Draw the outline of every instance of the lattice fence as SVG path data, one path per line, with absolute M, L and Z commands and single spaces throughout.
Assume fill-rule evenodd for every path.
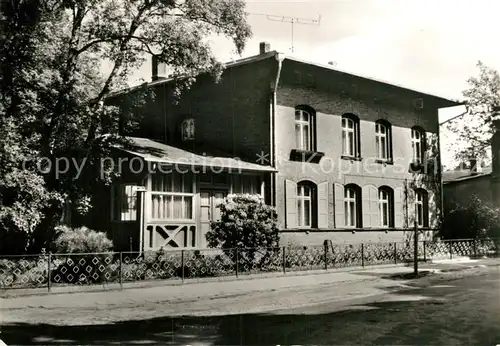
M 294 271 L 300 271 L 412 262 L 414 258 L 413 242 L 392 243 L 337 244 L 328 242 L 324 245 L 309 247 L 249 248 L 242 249 L 164 250 L 142 253 L 127 252 L 117 253 L 82 254 L 44 254 L 29 256 L 0 256 L 0 289 L 19 288 L 49 287 L 67 285 L 118 284 L 135 281 L 200 278 L 207 277 L 234 276 L 263 273 L 284 273 Z M 439 242 L 418 242 L 417 256 L 419 261 L 425 261 L 463 256 L 474 257 L 499 255 L 500 239 L 476 240 L 465 239 Z

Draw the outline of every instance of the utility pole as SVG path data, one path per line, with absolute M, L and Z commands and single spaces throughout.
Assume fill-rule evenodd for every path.
M 418 239 L 419 233 L 418 224 L 416 220 L 414 223 L 414 235 L 413 239 L 414 241 L 413 248 L 414 252 L 413 256 L 414 262 L 414 276 L 417 277 L 418 277 Z
M 297 17 L 293 17 L 274 15 L 258 13 L 251 13 L 247 12 L 248 16 L 249 15 L 265 16 L 268 20 L 278 22 L 291 23 L 291 48 L 292 54 L 294 51 L 294 24 L 309 25 L 313 25 L 320 26 L 321 16 L 320 14 L 317 19 L 303 18 Z

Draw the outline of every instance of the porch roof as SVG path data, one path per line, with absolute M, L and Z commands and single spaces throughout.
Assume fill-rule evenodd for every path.
M 129 143 L 125 146 L 117 146 L 117 149 L 142 158 L 148 162 L 163 163 L 171 165 L 213 168 L 220 168 L 238 171 L 271 172 L 278 172 L 274 167 L 243 161 L 236 158 L 216 156 L 201 155 L 145 138 L 131 137 L 127 137 Z

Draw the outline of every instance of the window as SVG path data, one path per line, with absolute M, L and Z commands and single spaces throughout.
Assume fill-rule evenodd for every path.
M 415 218 L 418 227 L 428 227 L 428 196 L 426 191 L 422 189 L 416 189 L 415 192 Z
M 297 149 L 307 151 L 315 151 L 315 141 L 314 134 L 315 136 L 314 125 L 314 112 L 312 109 L 305 107 L 297 107 L 295 110 L 295 125 L 296 147 Z
M 394 227 L 394 195 L 393 190 L 389 187 L 385 186 L 380 188 L 378 192 L 379 196 L 379 211 L 380 227 Z
M 375 130 L 376 134 L 376 147 L 377 159 L 384 161 L 392 161 L 392 140 L 391 127 L 390 123 L 383 121 L 379 121 L 374 125 L 376 126 Z
M 360 195 L 360 188 L 356 185 L 347 185 L 344 190 L 344 201 L 345 223 L 346 227 L 351 227 L 362 228 L 361 220 L 362 216 L 361 210 Z
M 111 203 L 112 221 L 137 221 L 137 186 L 133 185 L 126 185 L 122 184 L 120 185 L 113 185 L 111 189 Z
M 301 182 L 297 184 L 297 227 L 308 228 L 316 227 L 316 204 L 315 206 L 316 198 L 316 188 L 314 183 L 310 182 Z
M 360 149 L 359 126 L 359 120 L 355 115 L 349 114 L 342 116 L 342 141 L 343 155 L 350 157 L 360 157 Z
M 152 220 L 193 220 L 193 176 L 189 174 L 182 174 L 175 172 L 168 174 L 156 173 L 152 175 L 152 181 L 151 196 L 152 200 L 151 213 Z
M 424 161 L 425 149 L 425 132 L 421 129 L 417 127 L 415 127 L 411 129 L 412 144 L 413 158 L 413 162 L 418 163 L 423 163 Z
M 261 194 L 260 178 L 259 176 L 247 175 L 241 175 L 240 178 L 240 182 L 239 186 L 234 189 L 239 191 L 239 193 L 250 194 Z

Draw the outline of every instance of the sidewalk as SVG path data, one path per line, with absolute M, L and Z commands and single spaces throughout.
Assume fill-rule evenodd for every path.
M 208 298 L 229 295 L 237 295 L 254 292 L 340 283 L 365 281 L 374 280 L 374 276 L 408 273 L 413 271 L 413 267 L 401 265 L 381 265 L 377 266 L 308 271 L 304 272 L 272 273 L 265 275 L 260 274 L 250 275 L 243 275 L 238 278 L 232 277 L 213 279 L 198 279 L 186 280 L 184 284 L 178 281 L 155 281 L 144 283 L 130 283 L 124 284 L 124 290 L 107 289 L 103 291 L 103 286 L 98 285 L 87 287 L 61 287 L 53 288 L 50 294 L 44 289 L 2 291 L 4 299 L 0 300 L 0 308 L 30 306 L 30 305 L 62 307 L 67 301 L 76 306 L 87 306 L 85 302 L 88 299 L 79 299 L 80 297 L 91 296 L 94 301 L 101 301 L 108 305 L 120 304 L 124 300 L 141 301 L 149 299 L 159 299 L 191 301 L 201 297 Z M 443 260 L 436 263 L 419 263 L 419 271 L 443 272 L 462 270 L 487 266 L 500 266 L 500 259 L 462 260 Z
M 411 288 L 407 284 L 412 280 L 396 280 L 386 279 L 391 275 L 411 272 L 413 268 L 398 266 L 386 267 L 379 266 L 350 271 L 326 271 L 319 274 L 297 275 L 289 273 L 285 276 L 240 280 L 135 288 L 110 291 L 49 294 L 13 297 L 0 300 L 0 323 L 44 323 L 58 325 L 108 324 L 126 320 L 135 320 L 167 316 L 207 316 L 249 313 L 260 313 L 341 301 L 384 294 L 391 291 Z M 449 271 L 465 271 L 472 268 L 500 265 L 500 259 L 493 260 L 479 260 L 471 262 L 428 264 L 420 264 L 420 270 L 438 273 Z

